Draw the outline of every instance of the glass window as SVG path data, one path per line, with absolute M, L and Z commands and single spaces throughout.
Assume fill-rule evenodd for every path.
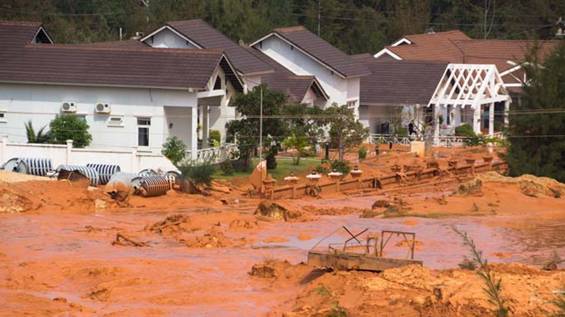
M 145 117 L 139 117 L 137 118 L 138 130 L 138 146 L 149 146 L 149 129 L 151 122 L 151 118 Z
M 138 146 L 149 146 L 149 128 L 147 127 L 138 127 Z
M 7 122 L 6 113 L 6 111 L 0 110 L 0 122 Z

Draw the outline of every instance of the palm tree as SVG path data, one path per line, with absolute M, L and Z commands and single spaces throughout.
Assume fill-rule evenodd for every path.
M 46 126 L 42 127 L 36 134 L 33 127 L 32 122 L 30 119 L 28 122 L 24 124 L 25 126 L 28 143 L 48 143 L 49 139 L 49 132 L 44 132 Z

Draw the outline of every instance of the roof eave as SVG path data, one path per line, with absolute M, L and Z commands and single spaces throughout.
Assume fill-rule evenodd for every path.
M 168 86 L 146 85 L 131 85 L 109 84 L 83 83 L 69 82 L 57 82 L 35 81 L 29 81 L 7 80 L 0 80 L 0 83 L 17 84 L 47 85 L 77 86 L 88 87 L 99 87 L 122 88 L 149 89 L 179 90 L 183 90 L 185 91 L 192 90 L 196 91 L 205 89 L 205 87 L 184 87 Z

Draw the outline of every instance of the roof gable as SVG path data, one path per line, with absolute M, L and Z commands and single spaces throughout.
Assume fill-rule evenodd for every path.
M 427 105 L 433 94 L 448 64 L 444 63 L 427 62 L 378 60 L 368 54 L 353 55 L 356 60 L 364 63 L 372 71 L 371 75 L 361 78 L 360 89 L 360 104 L 372 106 L 383 105 L 405 105 L 422 104 Z
M 293 26 L 295 27 L 277 28 L 271 33 L 263 37 L 250 45 L 255 47 L 261 42 L 268 38 L 275 36 L 284 41 L 295 46 L 308 56 L 324 66 L 329 68 L 344 77 L 357 77 L 369 75 L 368 69 L 355 61 L 349 56 L 326 41 L 301 26 Z
M 246 75 L 251 75 L 267 73 L 273 71 L 270 67 L 259 60 L 249 53 L 242 47 L 235 43 L 223 34 L 201 19 L 192 19 L 194 20 L 170 21 L 164 26 L 158 29 L 142 39 L 144 41 L 166 28 L 172 31 L 182 38 L 190 42 L 195 46 L 201 48 L 219 48 L 223 49 L 235 68 L 240 72 Z
M 20 46 L 32 43 L 48 43 L 52 44 L 53 42 L 48 34 L 42 26 L 41 22 L 15 21 L 0 21 L 0 41 L 5 45 L 16 45 Z

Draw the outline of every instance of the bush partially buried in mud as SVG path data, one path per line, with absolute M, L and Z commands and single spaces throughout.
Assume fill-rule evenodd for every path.
M 481 195 L 482 193 L 481 188 L 482 190 L 482 181 L 479 179 L 474 179 L 470 181 L 463 183 L 459 185 L 456 194 L 459 195 L 463 196 L 474 195 Z
M 275 220 L 281 220 L 288 221 L 292 219 L 296 219 L 303 215 L 298 211 L 289 209 L 276 202 L 268 200 L 265 200 L 260 202 L 254 214 L 265 217 Z

